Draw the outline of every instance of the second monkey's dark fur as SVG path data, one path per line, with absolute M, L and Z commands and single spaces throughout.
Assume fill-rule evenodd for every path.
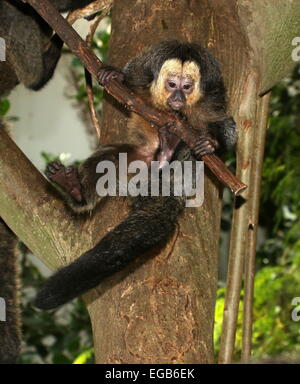
M 44 86 L 52 76 L 61 55 L 61 51 L 63 44 L 62 40 L 56 34 L 51 38 L 53 31 L 43 19 L 29 5 L 17 0 L 0 0 L 0 38 L 4 39 L 6 47 L 6 61 L 0 63 L 0 98 L 12 90 L 18 83 L 22 83 L 27 87 L 34 90 L 38 90 Z M 68 11 L 83 7 L 94 0 L 51 0 L 52 4 L 61 12 Z
M 137 256 L 165 241 L 172 235 L 179 215 L 184 207 L 184 198 L 171 195 L 167 197 L 140 197 L 131 198 L 131 211 L 127 218 L 108 234 L 94 247 L 76 260 L 53 275 L 46 283 L 36 298 L 35 305 L 42 309 L 54 308 L 80 295 L 99 284 L 107 277 L 127 266 Z M 203 116 L 207 116 L 208 130 L 204 132 L 199 131 L 199 139 L 196 143 L 193 151 L 182 142 L 175 146 L 172 158 L 180 161 L 195 160 L 194 152 L 202 154 L 213 152 L 216 148 L 225 151 L 234 146 L 236 139 L 235 124 L 232 118 L 226 118 L 225 88 L 218 63 L 208 51 L 196 44 L 181 43 L 177 41 L 166 41 L 150 48 L 126 65 L 120 78 L 132 89 L 146 99 L 149 103 L 153 103 L 154 92 L 159 92 L 150 87 L 159 79 L 164 63 L 171 59 L 178 59 L 182 63 L 195 62 L 201 74 L 200 87 L 202 97 L 190 108 L 180 111 L 196 129 Z M 95 171 L 97 163 L 107 159 L 117 162 L 119 152 L 126 152 L 131 159 L 145 159 L 153 160 L 163 148 L 153 146 L 157 136 L 165 135 L 165 131 L 153 131 L 153 126 L 134 115 L 129 124 L 142 139 L 139 144 L 102 146 L 78 168 L 78 172 L 72 168 L 65 169 L 61 164 L 51 164 L 48 169 L 48 176 L 66 190 L 68 204 L 77 212 L 93 210 L 100 199 L 96 192 L 96 183 L 99 176 Z M 166 100 L 162 99 L 161 105 L 154 104 L 159 108 L 166 109 Z M 147 151 L 143 152 L 143 148 L 153 148 L 153 152 L 149 159 Z

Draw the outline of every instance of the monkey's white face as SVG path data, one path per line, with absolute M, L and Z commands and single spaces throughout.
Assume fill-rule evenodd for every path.
M 194 89 L 195 85 L 194 79 L 184 76 L 177 74 L 169 74 L 165 81 L 165 89 L 169 94 L 167 101 L 169 107 L 174 110 L 180 110 L 185 107 L 186 103 L 186 96 L 192 93 Z
M 150 89 L 153 102 L 158 108 L 165 109 L 169 109 L 178 111 L 183 109 L 187 106 L 192 106 L 198 102 L 201 97 L 200 86 L 200 69 L 197 63 L 193 62 L 186 62 L 182 63 L 179 59 L 170 59 L 165 62 L 162 67 L 158 76 L 157 80 L 153 82 Z

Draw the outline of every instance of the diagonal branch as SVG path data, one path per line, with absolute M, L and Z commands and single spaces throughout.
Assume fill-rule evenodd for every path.
M 136 95 L 124 85 L 119 83 L 115 80 L 110 80 L 104 89 L 129 110 L 138 114 L 156 126 L 161 127 L 170 122 L 174 123 L 170 130 L 182 139 L 187 145 L 191 147 L 197 138 L 197 134 L 192 131 L 190 126 L 176 116 L 172 114 L 161 112 L 150 106 L 145 104 L 143 100 Z M 98 80 L 103 64 L 90 49 L 86 43 L 60 14 L 48 0 L 21 0 L 32 6 L 47 22 L 56 32 L 76 55 L 80 58 L 90 73 Z M 237 179 L 217 156 L 213 154 L 203 156 L 202 159 L 215 175 L 224 185 L 228 186 L 235 195 L 238 195 L 244 191 L 247 186 Z

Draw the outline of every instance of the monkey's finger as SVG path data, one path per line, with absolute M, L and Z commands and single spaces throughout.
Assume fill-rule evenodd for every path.
M 202 148 L 215 148 L 215 147 L 211 142 L 207 141 L 206 141 L 202 143 L 197 143 L 194 147 L 193 149 L 196 150 Z
M 212 148 L 214 151 L 215 147 L 210 143 L 204 143 L 199 145 L 198 145 L 193 148 L 193 150 L 197 150 L 196 151 L 198 150 L 207 149 L 211 150 Z
M 124 73 L 121 71 L 113 67 L 108 66 L 106 67 L 101 69 L 99 73 L 98 78 L 99 83 L 103 86 L 105 86 L 110 79 L 116 79 L 121 82 L 124 80 Z
M 205 146 L 200 146 L 196 148 L 193 149 L 193 153 L 197 156 L 201 156 L 200 157 L 207 154 L 211 154 L 215 152 L 215 148 L 213 146 L 209 145 L 203 145 Z

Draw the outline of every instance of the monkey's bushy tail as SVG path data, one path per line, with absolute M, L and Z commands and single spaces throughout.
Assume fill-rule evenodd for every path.
M 80 257 L 69 265 L 60 270 L 47 281 L 35 300 L 35 305 L 41 309 L 52 309 L 65 303 L 93 288 L 99 284 L 107 277 L 124 268 L 139 255 L 166 240 L 171 235 L 175 228 L 177 218 L 181 210 L 182 203 L 178 198 L 170 197 L 144 198 L 137 201 L 133 210 L 125 220 L 109 233 L 92 249 L 85 253 Z
M 16 249 L 17 243 L 17 239 L 0 217 L 0 301 L 0 364 L 7 364 L 16 363 L 19 353 L 21 336 L 20 331 L 19 293 L 19 278 L 18 259 Z

